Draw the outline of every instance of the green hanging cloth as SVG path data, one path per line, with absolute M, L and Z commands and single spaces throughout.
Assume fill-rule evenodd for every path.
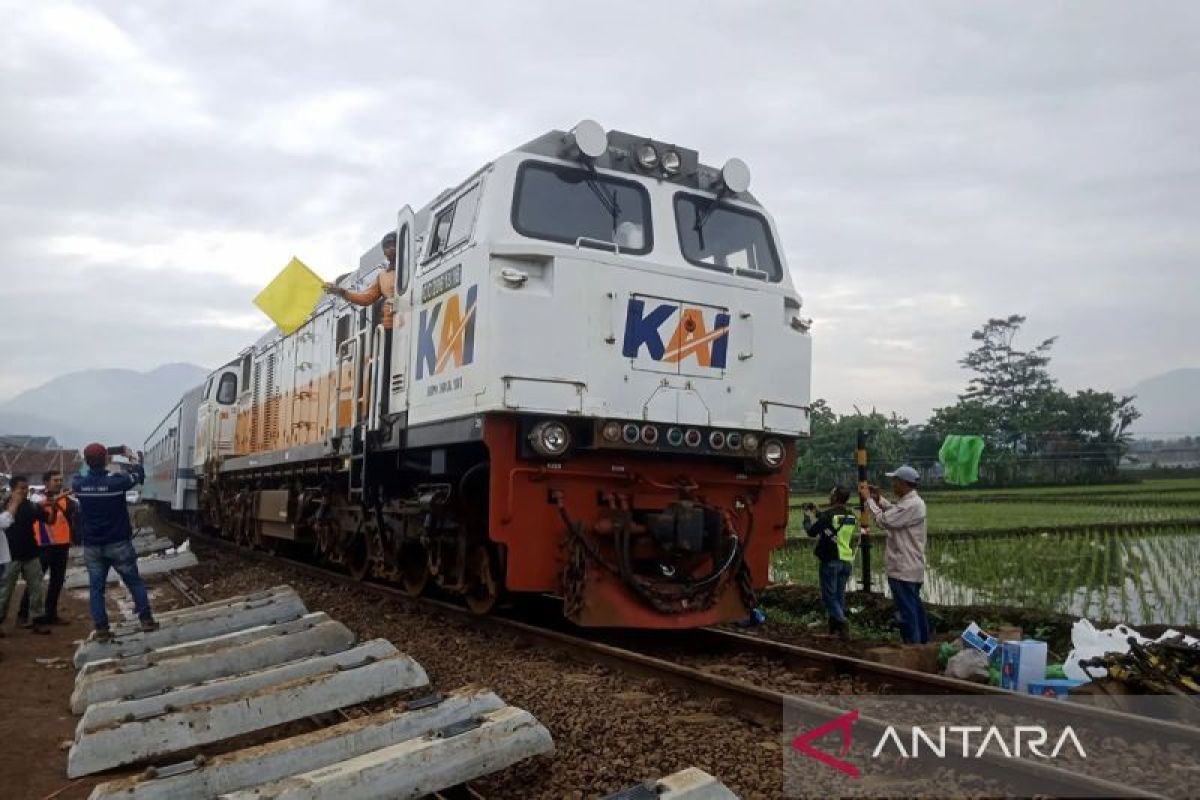
M 944 480 L 948 483 L 958 485 L 969 485 L 977 482 L 979 478 L 979 466 L 984 446 L 984 438 L 977 435 L 947 435 L 939 451 L 938 458 L 944 469 Z

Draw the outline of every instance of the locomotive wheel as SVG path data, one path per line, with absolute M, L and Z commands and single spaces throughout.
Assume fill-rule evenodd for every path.
M 402 588 L 405 594 L 411 597 L 419 597 L 425 590 L 431 577 L 428 556 L 425 547 L 416 543 L 411 543 L 404 546 L 401 552 L 401 558 Z
M 370 572 L 370 554 L 366 535 L 360 531 L 352 540 L 347 556 L 347 564 L 351 577 L 358 581 L 364 581 Z
M 499 598 L 501 585 L 497 577 L 496 560 L 490 548 L 485 543 L 472 546 L 467 557 L 467 585 L 464 597 L 468 608 L 473 612 L 481 615 L 491 613 Z

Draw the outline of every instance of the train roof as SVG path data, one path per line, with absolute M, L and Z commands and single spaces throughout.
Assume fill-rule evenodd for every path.
M 716 194 L 722 193 L 724 188 L 722 169 L 700 162 L 698 151 L 640 135 L 610 129 L 607 133 L 607 146 L 604 153 L 591 160 L 596 168 L 625 172 L 638 177 L 648 177 L 694 190 Z M 552 130 L 511 151 L 559 159 L 576 160 L 578 156 L 574 133 Z M 655 167 L 643 168 L 637 158 L 638 149 L 652 147 L 656 156 Z M 679 157 L 679 167 L 670 173 L 662 168 L 663 157 L 670 152 Z M 747 191 L 729 194 L 740 201 L 761 206 L 757 199 Z

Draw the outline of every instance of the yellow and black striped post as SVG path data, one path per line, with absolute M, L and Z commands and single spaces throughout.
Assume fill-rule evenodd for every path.
M 861 543 L 860 549 L 862 558 L 862 573 L 860 589 L 865 592 L 872 592 L 871 571 L 871 557 L 870 520 L 863 494 L 864 490 L 868 488 L 867 467 L 868 460 L 866 446 L 867 432 L 863 429 L 858 429 L 856 440 L 856 454 L 857 476 L 860 495 L 859 519 Z

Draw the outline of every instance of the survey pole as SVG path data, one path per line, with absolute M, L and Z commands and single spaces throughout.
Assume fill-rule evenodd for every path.
M 870 521 L 865 499 L 862 498 L 869 486 L 867 475 L 867 467 L 868 459 L 866 447 L 867 432 L 861 428 L 857 430 L 855 459 L 857 468 L 857 477 L 860 495 L 859 506 L 859 527 L 860 525 L 862 572 L 860 589 L 865 592 L 872 592 L 871 569 L 871 554 Z

